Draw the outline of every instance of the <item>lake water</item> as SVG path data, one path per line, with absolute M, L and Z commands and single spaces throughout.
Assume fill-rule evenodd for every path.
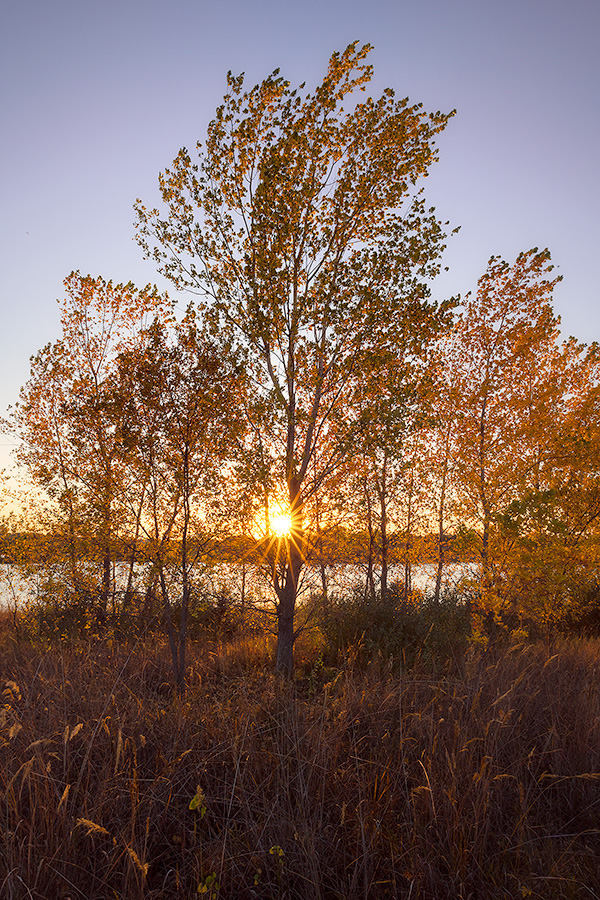
M 31 601 L 40 597 L 44 589 L 44 571 L 25 576 L 14 567 L 2 563 L 0 567 L 0 607 L 14 607 L 21 608 Z M 196 588 L 204 593 L 218 595 L 223 589 L 239 600 L 242 580 L 242 564 L 218 564 L 198 573 L 195 579 Z M 348 594 L 354 587 L 358 588 L 365 584 L 365 569 L 351 564 L 326 568 L 327 589 L 330 596 Z M 267 602 L 273 598 L 272 589 L 263 575 L 253 567 L 247 566 L 245 570 L 245 594 L 255 602 Z M 436 574 L 436 564 L 421 564 L 412 567 L 412 588 L 420 592 L 433 592 Z M 457 588 L 462 581 L 476 577 L 478 567 L 468 564 L 453 564 L 445 567 L 443 585 L 447 589 Z M 313 567 L 304 567 L 299 597 L 308 597 L 321 592 L 322 584 L 320 569 Z M 393 584 L 395 580 L 404 583 L 404 569 L 400 565 L 389 568 L 388 584 Z M 115 573 L 117 588 L 123 591 L 126 585 L 127 567 L 118 565 Z M 140 567 L 137 573 L 141 584 L 144 579 L 144 569 Z

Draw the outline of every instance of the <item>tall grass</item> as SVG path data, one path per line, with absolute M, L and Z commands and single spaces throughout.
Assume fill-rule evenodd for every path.
M 382 661 L 359 671 L 350 658 L 336 672 L 306 663 L 295 684 L 282 684 L 270 675 L 269 646 L 252 639 L 225 646 L 198 643 L 192 648 L 189 689 L 185 701 L 172 697 L 168 656 L 161 646 L 56 646 L 44 653 L 6 640 L 0 659 L 2 710 L 0 717 L 0 897 L 10 900 L 169 898 L 337 898 L 559 898 L 600 897 L 600 645 L 588 641 L 472 652 L 433 679 L 428 668 L 398 675 Z

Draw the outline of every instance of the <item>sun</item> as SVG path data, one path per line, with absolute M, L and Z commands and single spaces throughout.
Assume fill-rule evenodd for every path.
M 291 530 L 292 523 L 290 514 L 280 509 L 274 509 L 269 517 L 270 527 L 276 536 L 281 537 L 288 535 Z

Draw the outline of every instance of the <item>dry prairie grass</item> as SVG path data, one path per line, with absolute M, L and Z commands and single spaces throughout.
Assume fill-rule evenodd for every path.
M 412 898 L 600 898 L 600 646 L 589 641 L 516 648 L 471 657 L 435 678 L 416 670 L 398 678 L 381 665 L 357 672 L 349 663 L 325 685 L 312 672 L 288 686 L 270 676 L 266 645 L 195 646 L 191 651 L 190 686 L 184 702 L 172 697 L 168 659 L 161 647 L 58 647 L 45 652 L 6 642 L 0 663 L 2 699 L 0 719 L 0 897 L 10 900 L 90 900 L 210 897 L 270 900 L 276 898 Z

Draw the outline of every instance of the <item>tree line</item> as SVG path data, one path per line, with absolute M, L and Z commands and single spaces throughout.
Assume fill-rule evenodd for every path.
M 307 565 L 320 567 L 325 598 L 332 532 L 341 527 L 361 541 L 366 591 L 385 600 L 393 585 L 406 604 L 415 599 L 410 573 L 423 554 L 423 535 L 435 536 L 426 551 L 437 567 L 432 602 L 441 602 L 444 570 L 460 546 L 477 561 L 476 606 L 491 617 L 509 611 L 550 622 L 566 617 L 595 584 L 600 490 L 598 471 L 598 347 L 562 339 L 551 298 L 557 282 L 548 250 L 531 249 L 510 262 L 492 256 L 472 295 L 438 301 L 432 294 L 450 229 L 426 203 L 421 183 L 437 156 L 435 141 L 454 113 L 431 113 L 386 89 L 378 99 L 363 94 L 372 75 L 367 46 L 356 43 L 331 57 L 326 76 L 313 92 L 293 87 L 276 72 L 251 89 L 229 72 L 227 93 L 195 154 L 183 149 L 159 178 L 159 207 L 136 203 L 137 238 L 143 252 L 178 289 L 196 295 L 183 315 L 152 285 L 141 289 L 74 272 L 66 279 L 59 338 L 35 355 L 13 419 L 21 441 L 18 459 L 47 498 L 48 532 L 65 535 L 63 590 L 67 598 L 86 596 L 103 619 L 115 597 L 115 559 L 129 563 L 119 603 L 158 596 L 165 616 L 177 683 L 184 684 L 187 623 L 199 560 L 226 534 L 233 538 L 240 559 L 261 567 L 271 584 L 276 618 L 278 672 L 291 674 L 302 572 Z M 273 510 L 285 510 L 291 522 L 285 534 L 274 533 Z

